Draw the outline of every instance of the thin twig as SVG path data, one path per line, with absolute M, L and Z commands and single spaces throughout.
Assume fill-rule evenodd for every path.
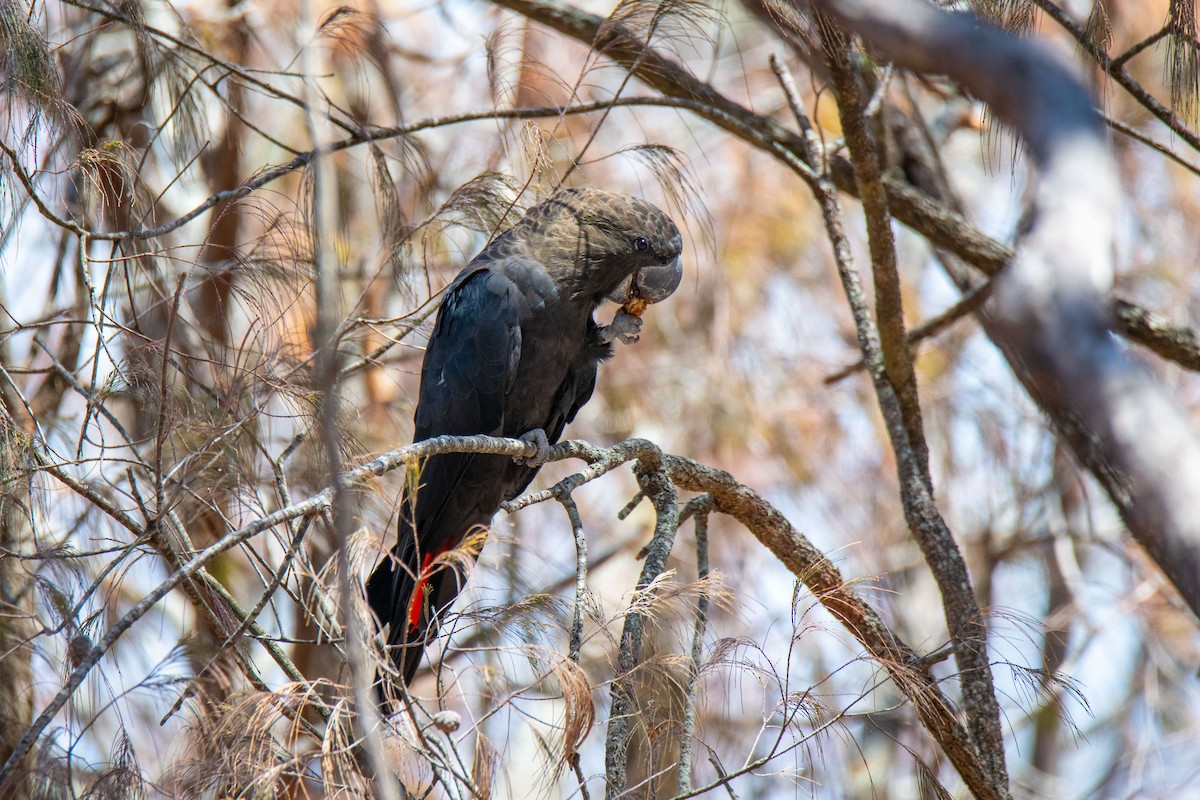
M 167 435 L 167 418 L 169 406 L 168 375 L 168 367 L 170 363 L 171 341 L 175 323 L 179 312 L 179 305 L 186 279 L 186 274 L 181 274 L 178 278 L 167 321 L 166 330 L 162 345 L 163 350 L 159 378 L 159 403 L 154 465 L 155 483 L 155 510 L 156 520 L 160 520 L 166 511 L 164 474 L 163 469 L 163 449 Z
M 986 301 L 994 284 L 988 279 L 972 289 L 948 309 L 913 328 L 907 333 L 910 346 L 914 345 L 939 334 L 964 317 L 978 310 Z M 865 365 L 861 358 L 856 363 L 826 377 L 823 382 L 827 385 L 832 385 L 863 369 Z
M 581 795 L 584 800 L 590 800 L 590 794 L 587 788 L 586 779 L 583 773 L 578 753 L 573 753 L 570 758 L 570 762 L 572 769 L 576 776 Z
M 703 661 L 703 644 L 707 626 L 709 600 L 705 581 L 709 574 L 708 543 L 708 514 L 716 506 L 711 494 L 690 500 L 682 517 L 689 513 L 693 516 L 697 559 L 697 575 L 701 588 L 697 603 L 690 662 L 685 694 L 685 708 L 681 734 L 677 794 L 684 794 L 692 790 L 693 739 L 695 735 L 696 711 L 700 671 Z
M 1160 102 L 1129 73 L 1125 66 L 1128 58 L 1113 59 L 1087 34 L 1086 30 L 1072 19 L 1065 11 L 1049 0 L 1031 0 L 1035 5 L 1058 24 L 1079 43 L 1081 47 L 1112 80 L 1124 89 L 1138 103 L 1171 130 L 1192 149 L 1200 151 L 1200 137 L 1172 110 Z
M 1200 177 L 1200 168 L 1178 155 L 1173 150 L 1149 137 L 1135 128 L 1104 113 L 1103 118 L 1106 125 L 1112 129 L 1132 139 L 1157 152 L 1193 174 Z
M 576 546 L 576 582 L 572 624 L 569 643 L 568 658 L 577 664 L 579 662 L 583 631 L 583 606 L 586 601 L 588 560 L 587 543 L 582 521 L 577 505 L 569 492 L 563 491 L 557 498 L 564 508 L 569 518 Z
M 331 154 L 369 143 L 401 138 L 425 131 L 468 122 L 510 119 L 532 119 L 602 112 L 615 107 L 660 107 L 693 110 L 708 116 L 721 114 L 720 109 L 712 108 L 700 101 L 677 98 L 651 97 L 613 98 L 612 99 L 572 105 L 508 109 L 491 109 L 426 119 L 412 124 L 359 131 L 347 137 L 301 153 L 289 161 L 264 168 L 238 187 L 214 193 L 189 211 L 172 220 L 148 229 L 141 228 L 118 231 L 89 231 L 74 222 L 55 215 L 41 200 L 40 196 L 32 195 L 40 212 L 50 222 L 91 240 L 124 241 L 155 239 L 180 228 L 222 203 L 247 197 L 255 191 L 287 175 L 310 166 L 320 153 Z M 0 149 L 9 157 L 13 170 L 27 192 L 34 192 L 32 179 L 21 164 L 17 154 L 0 141 Z
M 709 762 L 713 767 L 719 778 L 722 781 L 731 800 L 739 800 L 739 799 L 732 786 L 727 780 L 728 776 L 718 758 L 716 752 L 709 749 Z
M 1125 50 L 1122 54 L 1112 59 L 1111 65 L 1115 68 L 1123 67 L 1125 63 L 1170 34 L 1171 30 L 1170 25 L 1165 25 L 1156 32 L 1148 36 L 1139 42 Z

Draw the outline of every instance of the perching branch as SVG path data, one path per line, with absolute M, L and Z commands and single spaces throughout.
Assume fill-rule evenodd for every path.
M 212 560 L 263 532 L 294 519 L 314 515 L 330 505 L 334 489 L 330 487 L 303 501 L 287 506 L 227 534 L 177 567 L 170 575 L 113 624 L 106 633 L 77 663 L 63 686 L 20 739 L 0 771 L 0 787 L 8 779 L 14 766 L 20 762 L 100 659 L 128 629 L 178 586 L 195 578 Z M 342 475 L 344 485 L 351 486 L 382 475 L 404 465 L 413 464 L 430 455 L 454 452 L 467 452 L 533 456 L 537 449 L 527 442 L 481 436 L 446 437 L 428 440 L 392 451 Z M 60 472 L 47 462 L 42 468 L 52 472 Z
M 968 783 L 979 796 L 989 796 L 964 730 L 954 718 L 952 706 L 914 652 L 889 629 L 876 612 L 849 589 L 837 569 L 761 497 L 726 474 L 681 457 L 662 455 L 649 441 L 633 439 L 602 449 L 577 441 L 565 441 L 552 448 L 549 460 L 580 459 L 590 465 L 564 480 L 579 486 L 632 460 L 642 460 L 640 483 L 652 499 L 657 493 L 659 517 L 655 542 L 645 568 L 652 573 L 640 587 L 662 571 L 677 522 L 673 488 L 712 494 L 715 509 L 739 520 L 792 571 L 885 668 Z M 183 582 L 195 578 L 211 560 L 265 531 L 293 520 L 318 514 L 328 507 L 333 491 L 328 489 L 246 524 L 190 558 L 120 618 L 78 662 L 60 691 L 30 726 L 0 772 L 1 783 L 32 746 L 103 655 L 138 620 Z M 437 453 L 467 452 L 526 457 L 536 454 L 536 446 L 526 441 L 479 436 L 456 437 L 446 436 L 395 449 L 343 475 L 345 486 L 357 485 Z M 622 639 L 626 667 L 635 668 L 640 626 L 636 621 Z M 532 503 L 533 495 L 514 503 L 520 508 Z M 628 718 L 617 730 L 628 729 Z
M 928 665 L 885 624 L 874 609 L 854 594 L 836 567 L 798 532 L 779 511 L 727 473 L 698 464 L 692 459 L 663 455 L 666 477 L 679 489 L 711 494 L 717 511 L 734 517 L 780 560 L 846 628 L 888 672 L 897 687 L 910 700 L 923 723 L 977 797 L 1000 798 L 1007 794 L 997 791 L 966 731 L 955 717 L 954 706 L 928 672 Z M 634 438 L 604 450 L 578 441 L 566 441 L 552 448 L 551 461 L 571 456 L 589 462 L 589 467 L 563 480 L 574 485 L 591 480 L 644 453 L 653 455 L 658 449 L 648 442 Z M 523 507 L 534 502 L 552 499 L 553 493 L 538 493 L 515 500 L 512 506 Z M 627 742 L 615 738 L 610 724 L 608 747 L 623 749 Z M 618 723 L 617 732 L 624 735 L 628 728 L 628 722 Z M 656 538 L 651 546 L 662 550 L 664 539 Z M 609 772 L 610 781 L 621 776 Z

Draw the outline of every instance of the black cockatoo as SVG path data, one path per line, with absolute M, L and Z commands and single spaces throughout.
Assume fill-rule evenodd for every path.
M 462 575 L 436 560 L 474 531 L 484 531 L 502 503 L 522 493 L 544 461 L 550 446 L 593 393 L 599 363 L 613 355 L 613 339 L 636 342 L 642 307 L 667 298 L 680 284 L 682 239 L 676 225 L 659 209 L 634 197 L 591 189 L 563 190 L 535 207 L 471 261 L 446 290 L 424 357 L 415 423 L 414 442 L 445 434 L 480 434 L 524 438 L 539 445 L 538 457 L 523 462 L 497 455 L 448 454 L 430 457 L 422 467 L 415 497 L 407 493 L 401 505 L 397 544 L 367 579 L 367 599 L 381 626 L 388 626 L 387 640 L 393 662 L 408 684 L 416 672 L 425 643 L 436 634 L 439 614 L 451 604 L 461 588 Z M 598 327 L 592 314 L 605 299 L 625 304 L 610 326 Z

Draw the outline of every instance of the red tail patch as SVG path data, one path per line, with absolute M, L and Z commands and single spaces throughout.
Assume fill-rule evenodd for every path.
M 416 632 L 419 628 L 420 617 L 424 606 L 425 596 L 429 579 L 429 568 L 434 559 L 451 549 L 451 544 L 448 540 L 436 553 L 427 553 L 424 557 L 409 609 L 408 621 L 410 633 Z

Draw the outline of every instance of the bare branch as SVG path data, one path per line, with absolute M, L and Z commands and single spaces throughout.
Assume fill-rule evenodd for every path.
M 564 491 L 557 498 L 566 511 L 571 525 L 576 548 L 576 581 L 572 623 L 569 643 L 568 658 L 578 664 L 582 644 L 583 626 L 583 607 L 586 601 L 588 560 L 587 543 L 582 521 L 577 505 L 569 493 Z
M 952 704 L 914 651 L 889 629 L 875 611 L 852 591 L 836 566 L 822 554 L 776 509 L 729 474 L 677 456 L 666 456 L 665 462 L 668 473 L 679 489 L 712 494 L 718 511 L 738 520 L 791 571 L 888 672 L 897 687 L 908 698 L 928 731 L 935 738 L 972 792 L 980 798 L 999 798 L 1006 795 L 996 790 L 965 730 L 955 717 Z
M 898 468 L 901 494 L 906 521 L 937 583 L 951 637 L 955 644 L 970 737 L 987 780 L 988 796 L 1006 797 L 1008 793 L 999 711 L 990 668 L 986 634 L 966 564 L 954 538 L 934 502 L 926 451 L 918 450 L 910 436 L 906 407 L 889 375 L 880 332 L 872 322 L 861 281 L 853 261 L 836 192 L 828 177 L 810 183 L 819 204 L 841 282 L 851 310 L 863 359 L 874 384 L 876 396 L 885 421 Z M 802 132 L 811 128 L 797 102 L 791 101 L 793 113 L 798 119 Z M 898 282 L 884 278 L 885 291 L 899 292 Z M 863 163 L 862 171 L 878 170 L 878 164 Z M 892 335 L 904 337 L 902 322 Z M 877 175 L 865 175 L 864 181 L 876 181 Z M 859 147 L 871 147 L 869 142 L 859 141 Z M 884 209 L 876 209 L 876 213 L 886 216 Z M 832 64 L 830 70 L 846 69 Z M 832 42 L 827 38 L 827 46 L 839 46 Z M 907 375 L 912 379 L 911 363 Z
M 1019 130 L 1041 169 L 1032 226 L 1018 255 L 998 281 L 990 311 L 993 318 L 989 331 L 1024 374 L 1027 386 L 1113 500 L 1132 533 L 1165 572 L 1196 615 L 1200 613 L 1200 511 L 1194 502 L 1195 488 L 1200 485 L 1200 445 L 1191 426 L 1163 391 L 1111 341 L 1107 294 L 1112 284 L 1112 223 L 1117 194 L 1116 172 L 1093 101 L 1083 86 L 1049 48 L 1034 40 L 1020 40 L 965 15 L 950 15 L 921 2 L 878 3 L 865 0 L 817 3 L 886 57 L 912 69 L 951 74 Z
M 855 174 L 855 179 L 866 220 L 875 298 L 875 314 L 886 377 L 896 395 L 916 465 L 932 493 L 932 480 L 929 474 L 929 454 L 924 432 L 917 385 L 904 321 L 901 286 L 886 190 L 881 180 L 883 167 L 877 139 L 870 130 L 859 85 L 860 79 L 851 66 L 849 45 L 842 33 L 826 25 L 820 25 L 825 59 L 838 100 L 837 106 Z
M 605 741 L 606 799 L 614 800 L 625 792 L 627 784 L 627 763 L 630 731 L 634 720 L 638 715 L 632 681 L 640 660 L 645 620 L 644 615 L 632 608 L 626 615 L 611 693 L 610 719 Z M 635 588 L 633 603 L 637 603 L 637 594 L 647 589 L 663 572 L 678 529 L 677 491 L 664 468 L 664 459 L 657 447 L 649 446 L 639 456 L 635 471 L 641 489 L 653 503 L 656 515 L 655 530 L 641 574 Z

